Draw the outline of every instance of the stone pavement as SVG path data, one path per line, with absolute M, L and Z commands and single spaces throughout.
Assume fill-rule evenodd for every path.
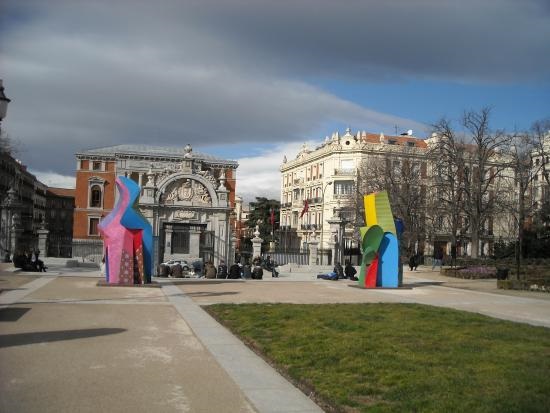
M 19 412 L 107 411 L 210 412 L 318 412 L 322 410 L 209 316 L 200 306 L 220 302 L 242 303 L 247 302 L 330 303 L 349 302 L 413 302 L 477 312 L 500 318 L 550 327 L 550 294 L 505 292 L 495 290 L 496 280 L 463 280 L 449 279 L 431 271 L 405 272 L 405 289 L 361 290 L 348 280 L 332 281 L 317 280 L 315 273 L 295 270 L 291 273 L 282 273 L 279 279 L 266 278 L 260 281 L 158 279 L 161 288 L 98 287 L 99 273 L 96 269 L 76 269 L 50 263 L 50 273 L 11 273 L 7 267 L 0 267 L 0 411 Z

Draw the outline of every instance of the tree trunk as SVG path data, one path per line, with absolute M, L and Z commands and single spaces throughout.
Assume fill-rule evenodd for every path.
M 479 234 L 478 230 L 476 230 L 471 232 L 471 257 L 474 258 L 478 258 L 479 254 L 478 255 L 479 247 Z

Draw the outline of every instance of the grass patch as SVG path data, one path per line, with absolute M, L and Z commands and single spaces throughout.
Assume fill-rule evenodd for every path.
M 413 304 L 336 304 L 332 305 L 252 304 L 220 304 L 204 307 L 208 312 L 229 328 L 303 389 L 312 391 L 327 410 L 341 412 L 450 412 L 549 412 L 550 402 L 550 329 L 499 320 L 480 315 L 449 309 Z

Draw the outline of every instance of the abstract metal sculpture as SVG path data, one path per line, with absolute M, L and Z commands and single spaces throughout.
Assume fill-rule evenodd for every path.
M 387 192 L 364 195 L 365 217 L 366 227 L 359 228 L 362 239 L 362 248 L 363 256 L 358 283 L 362 288 L 374 288 L 378 287 L 397 288 L 399 284 L 398 276 L 399 272 L 399 252 L 397 234 Z
M 107 284 L 143 284 L 151 282 L 152 266 L 152 249 L 153 245 L 151 224 L 134 208 L 134 204 L 140 193 L 140 187 L 131 179 L 120 176 L 116 180 L 116 184 L 119 194 L 119 198 L 114 208 L 99 224 L 99 231 L 103 238 L 104 244 L 105 270 Z

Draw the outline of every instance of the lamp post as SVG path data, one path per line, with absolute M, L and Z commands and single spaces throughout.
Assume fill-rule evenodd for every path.
M 321 227 L 321 231 L 320 246 L 319 251 L 320 249 L 320 265 L 324 264 L 323 263 L 323 240 L 324 220 L 324 213 L 325 195 L 325 191 L 327 187 L 333 184 L 333 181 L 328 181 L 325 185 L 322 191 L 322 200 L 321 221 L 320 223 Z
M 5 254 L 9 262 L 9 254 L 8 250 L 11 250 L 10 242 L 11 224 L 11 215 L 8 210 L 5 217 L 2 210 L 4 206 L 2 202 L 0 202 L 0 237 L 3 231 L 6 238 L 4 246 L 7 251 L 0 251 L 0 256 L 4 258 Z M 6 117 L 8 104 L 11 100 L 4 95 L 4 89 L 2 79 L 0 79 L 0 139 L 1 137 L 1 124 L 2 120 Z M 3 199 L 7 194 L 2 194 Z M 5 226 L 2 229 L 2 223 Z M 6 199 L 4 202 L 8 201 Z

